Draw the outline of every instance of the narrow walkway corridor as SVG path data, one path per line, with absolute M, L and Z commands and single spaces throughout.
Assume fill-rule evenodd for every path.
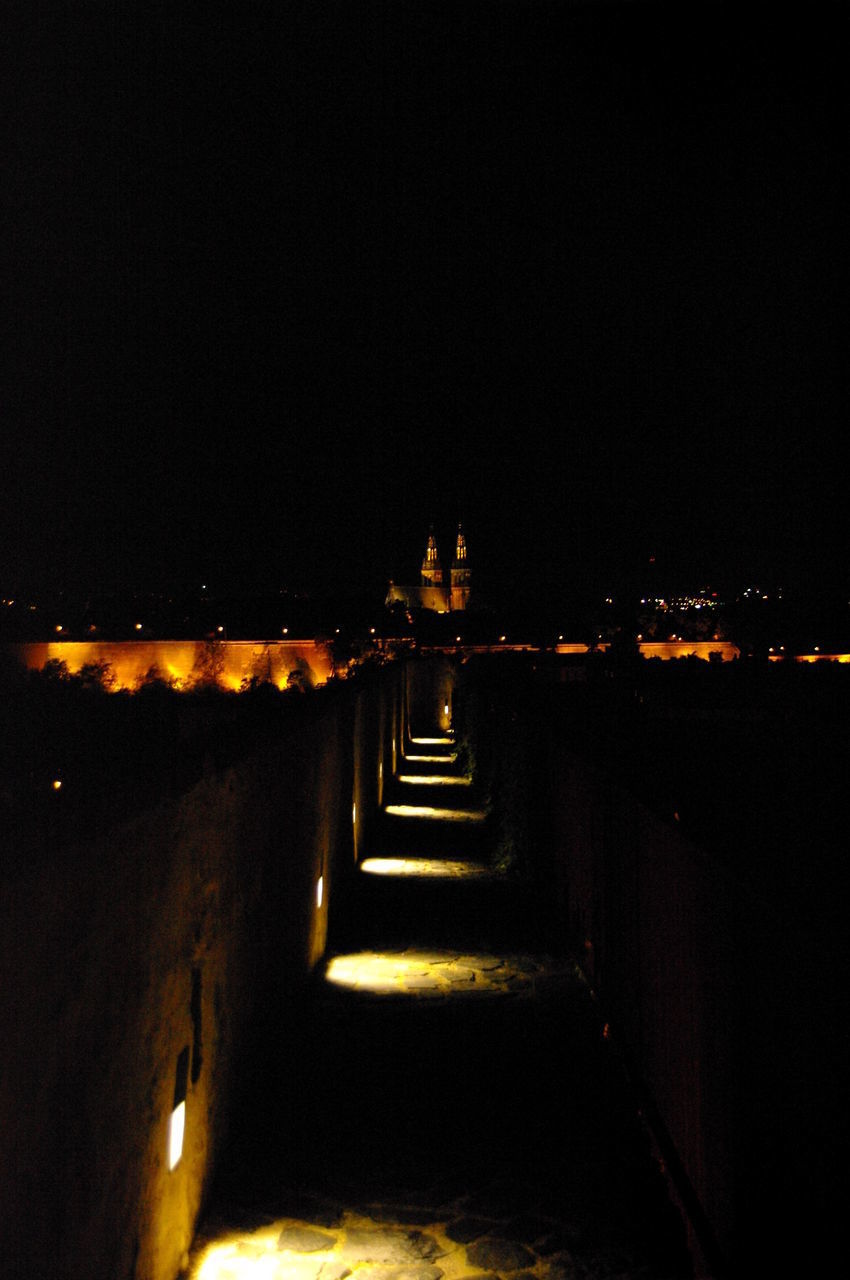
M 552 937 L 532 888 L 490 870 L 488 817 L 466 778 L 460 778 L 450 740 L 418 741 L 389 790 L 377 842 L 360 865 L 355 900 L 333 933 L 330 958 L 301 1006 L 284 1017 L 278 1041 L 269 1045 L 267 1077 L 246 1082 L 241 1116 L 189 1263 L 192 1280 L 561 1280 L 677 1280 L 690 1274 L 682 1226 L 670 1205 L 622 1072 L 586 988 L 569 956 L 538 951 L 539 939 Z

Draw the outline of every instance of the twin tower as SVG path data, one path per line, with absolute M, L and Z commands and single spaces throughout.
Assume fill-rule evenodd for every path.
M 401 602 L 409 607 L 423 608 L 442 613 L 465 610 L 468 606 L 471 588 L 471 571 L 469 565 L 465 536 L 461 525 L 458 525 L 455 552 L 447 581 L 439 556 L 436 540 L 432 529 L 429 534 L 425 553 L 421 566 L 421 580 L 419 586 L 400 586 L 390 582 L 386 602 L 388 606 Z

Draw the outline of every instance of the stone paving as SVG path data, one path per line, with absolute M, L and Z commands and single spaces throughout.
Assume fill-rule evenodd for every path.
M 485 895 L 503 891 L 521 914 L 528 902 L 482 863 L 451 858 L 452 837 L 435 834 L 431 858 L 370 858 L 397 866 L 360 877 L 364 892 L 378 894 L 379 913 L 360 912 L 345 934 L 358 945 L 331 957 L 300 1005 L 280 1012 L 262 1032 L 261 1076 L 247 1081 L 218 1184 L 193 1246 L 188 1273 L 192 1280 L 595 1280 L 683 1280 L 691 1274 L 681 1224 L 672 1208 L 619 1062 L 573 959 L 505 946 L 504 916 L 484 910 Z M 375 950 L 375 919 L 388 909 L 396 913 L 390 932 L 404 933 L 411 945 Z M 410 892 L 384 899 L 380 891 L 394 874 L 409 879 Z M 445 896 L 429 896 L 429 878 L 435 878 Z M 448 932 L 457 945 L 433 945 Z
M 463 1197 L 433 1209 L 422 1205 L 375 1205 L 372 1215 L 316 1198 L 314 1212 L 305 1217 L 270 1218 L 251 1229 L 218 1232 L 212 1220 L 198 1236 L 193 1251 L 190 1275 L 195 1280 L 348 1280 L 497 1280 L 579 1280 L 595 1274 L 639 1280 L 660 1280 L 675 1273 L 649 1266 L 631 1269 L 629 1256 L 612 1248 L 593 1250 L 588 1271 L 586 1249 L 581 1262 L 572 1249 L 581 1244 L 581 1227 L 544 1213 L 530 1211 L 505 1221 L 487 1201 L 486 1188 L 483 1194 Z
M 366 951 L 332 957 L 325 969 L 328 982 L 364 993 L 422 999 L 465 999 L 497 996 L 528 997 L 575 981 L 575 965 L 567 960 L 548 957 L 510 954 L 500 955 L 481 953 L 466 954 L 443 950 L 428 951 L 409 948 L 401 951 Z
M 465 860 L 443 858 L 406 857 L 380 856 L 364 859 L 360 866 L 361 872 L 365 874 L 419 878 L 454 879 L 494 879 L 494 873 L 488 865 Z

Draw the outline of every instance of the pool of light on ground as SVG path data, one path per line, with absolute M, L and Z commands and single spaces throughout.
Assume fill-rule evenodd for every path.
M 366 858 L 360 865 L 362 873 L 387 876 L 400 876 L 426 878 L 478 878 L 489 877 L 494 873 L 485 864 L 447 859 L 387 857 Z
M 406 775 L 399 775 L 398 781 L 407 785 L 450 786 L 457 786 L 466 787 L 471 785 L 471 778 L 464 776 L 442 775 Z
M 439 807 L 402 804 L 394 804 L 385 806 L 385 812 L 388 816 L 410 818 L 420 818 L 434 820 L 473 823 L 483 822 L 487 815 L 484 809 L 456 809 Z
M 372 995 L 414 997 L 420 999 L 533 994 L 541 982 L 547 985 L 554 980 L 572 979 L 574 968 L 569 962 L 544 957 L 514 954 L 466 953 L 444 950 L 420 950 L 412 948 L 404 951 L 365 951 L 334 956 L 328 963 L 325 973 L 326 980 L 333 985 Z
M 444 755 L 426 754 L 409 754 L 403 753 L 403 760 L 421 763 L 454 763 L 457 758 L 457 752 L 452 752 Z
M 478 1221 L 480 1239 L 455 1240 L 454 1223 L 468 1222 L 465 1207 L 468 1197 L 465 1191 L 440 1210 L 415 1206 L 377 1203 L 368 1210 L 342 1208 L 332 1202 L 321 1203 L 317 1219 L 276 1218 L 263 1225 L 205 1235 L 203 1226 L 193 1249 L 188 1273 L 190 1280 L 346 1280 L 459 1280 L 472 1274 L 495 1276 L 494 1265 L 505 1260 L 513 1271 L 526 1262 L 526 1274 L 541 1280 L 562 1280 L 566 1270 L 560 1257 L 536 1256 L 528 1246 L 485 1238 L 498 1227 L 496 1219 Z M 560 1225 L 556 1219 L 539 1217 L 540 1232 L 550 1237 Z M 487 1185 L 473 1188 L 473 1193 L 486 1200 Z
M 416 745 L 454 745 L 454 741 L 453 737 L 441 736 L 439 737 L 411 737 L 411 742 Z

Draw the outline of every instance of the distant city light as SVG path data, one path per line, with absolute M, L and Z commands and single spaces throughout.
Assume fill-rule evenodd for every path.
M 218 633 L 223 633 L 224 629 L 225 628 L 221 625 L 220 625 L 216 628 Z
M 57 778 L 52 781 L 52 789 L 55 791 L 59 791 L 62 787 L 62 780 Z
M 63 631 L 63 625 L 61 624 L 57 624 L 55 628 L 55 632 L 59 633 Z
M 282 628 L 282 633 L 283 635 L 287 635 L 289 630 L 287 626 Z
M 142 628 L 142 623 L 140 622 L 136 622 L 135 625 L 135 630 L 139 632 Z

